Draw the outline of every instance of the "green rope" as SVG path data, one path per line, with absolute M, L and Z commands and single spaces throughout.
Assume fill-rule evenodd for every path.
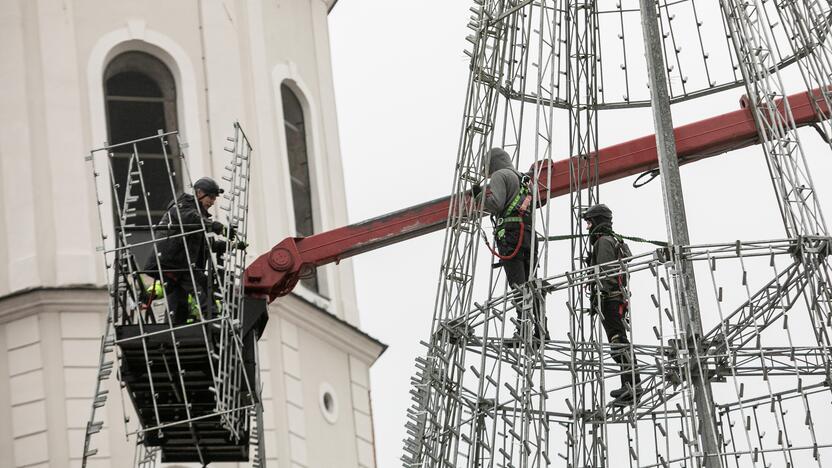
M 622 235 L 611 231 L 609 234 L 620 239 L 624 239 L 640 243 L 649 243 L 664 248 L 668 246 L 668 243 L 663 241 L 650 240 L 638 237 Z M 556 235 L 543 238 L 548 241 L 558 241 L 575 239 L 589 236 L 589 234 L 571 234 L 567 235 Z

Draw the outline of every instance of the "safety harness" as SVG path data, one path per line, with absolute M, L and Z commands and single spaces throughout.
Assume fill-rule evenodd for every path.
M 629 298 L 627 293 L 628 283 L 628 273 L 622 273 L 616 276 L 619 297 L 614 297 L 619 300 L 618 315 L 623 321 L 629 309 Z M 628 245 L 624 242 L 623 237 L 610 230 L 607 232 L 601 233 L 595 243 L 604 237 L 609 237 L 613 240 L 616 259 L 620 262 L 621 260 L 632 256 L 632 253 Z M 593 256 L 596 255 L 594 244 L 593 245 Z M 629 325 L 625 319 L 625 326 L 629 329 Z
M 490 216 L 494 227 L 494 237 L 496 241 L 501 241 L 505 236 L 506 225 L 512 223 L 518 223 L 520 228 L 517 242 L 511 254 L 507 255 L 502 255 L 485 240 L 486 245 L 493 255 L 503 261 L 513 259 L 518 253 L 523 242 L 526 226 L 524 218 L 527 214 L 532 201 L 530 186 L 531 179 L 528 174 L 521 174 L 515 171 L 519 179 L 519 188 L 518 192 L 508 204 L 499 217 Z
M 504 238 L 506 225 L 512 223 L 520 223 L 521 227 L 525 224 L 524 219 L 532 200 L 530 185 L 531 177 L 527 174 L 522 174 L 515 172 L 519 179 L 519 189 L 517 193 L 502 212 L 501 216 L 496 218 L 492 217 L 495 239 L 500 240 Z

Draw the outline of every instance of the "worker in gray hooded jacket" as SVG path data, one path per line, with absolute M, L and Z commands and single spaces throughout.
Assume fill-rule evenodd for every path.
M 517 291 L 523 291 L 532 297 L 534 314 L 533 321 L 534 338 L 549 339 L 545 314 L 545 307 L 541 293 L 525 286 L 536 268 L 537 251 L 532 238 L 533 233 L 531 197 L 528 184 L 528 175 L 521 174 L 514 167 L 508 154 L 502 148 L 493 148 L 484 157 L 484 166 L 488 168 L 482 172 L 490 179 L 484 190 L 484 208 L 492 217 L 495 241 L 500 260 L 510 286 Z M 518 316 L 521 324 L 525 318 L 522 305 L 517 304 Z M 477 184 L 472 190 L 474 197 L 479 197 L 484 189 Z M 514 337 L 519 338 L 523 335 L 518 331 Z

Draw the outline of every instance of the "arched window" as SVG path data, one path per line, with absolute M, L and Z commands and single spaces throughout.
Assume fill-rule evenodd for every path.
M 282 84 L 281 89 L 282 101 L 291 183 L 296 235 L 305 237 L 313 234 L 315 230 L 313 212 L 312 190 L 310 177 L 305 120 L 301 102 L 289 86 Z M 319 292 L 319 286 L 316 274 L 311 277 L 301 280 L 301 284 L 312 291 Z
M 131 51 L 116 56 L 106 68 L 104 79 L 108 136 L 109 143 L 114 144 L 152 136 L 160 130 L 169 132 L 177 130 L 176 87 L 174 78 L 167 66 L 154 56 L 143 52 Z M 178 174 L 178 149 L 175 138 L 170 138 L 167 149 L 170 171 L 166 170 L 164 154 L 159 140 L 149 140 L 136 145 L 143 162 L 144 182 L 149 193 L 148 202 L 153 223 L 157 222 L 175 194 L 171 193 L 169 175 Z M 120 183 L 118 196 L 122 197 L 125 184 L 120 182 L 126 180 L 130 157 L 133 150 L 132 146 L 123 146 L 115 150 L 113 158 L 114 179 Z M 137 213 L 137 224 L 146 224 L 146 212 Z M 180 179 L 174 175 L 174 185 L 177 192 L 181 187 Z

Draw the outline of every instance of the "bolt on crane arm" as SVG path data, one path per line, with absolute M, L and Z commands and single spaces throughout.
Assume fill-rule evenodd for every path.
M 264 297 L 270 301 L 290 293 L 302 276 L 311 272 L 314 268 L 442 229 L 446 224 L 453 197 L 448 196 L 354 224 L 302 238 L 288 237 L 254 261 L 245 271 L 244 282 L 246 295 Z M 759 143 L 759 135 L 749 106 L 749 99 L 742 97 L 739 110 L 677 127 L 674 131 L 680 165 L 689 163 Z M 599 184 L 656 169 L 658 165 L 655 135 L 648 135 L 598 150 L 598 170 Z M 569 166 L 573 158 L 553 162 L 543 161 L 530 171 L 536 174 L 541 202 L 569 193 Z M 795 123 L 799 127 L 810 125 L 829 118 L 828 109 L 819 89 L 789 96 L 788 100 Z M 777 110 L 784 112 L 781 100 Z

